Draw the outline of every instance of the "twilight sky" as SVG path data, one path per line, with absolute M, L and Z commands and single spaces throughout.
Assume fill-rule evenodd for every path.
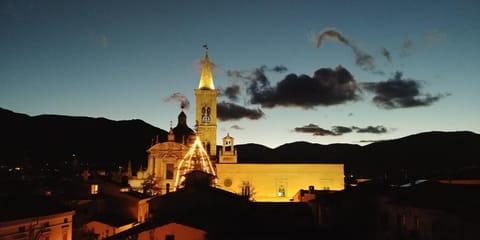
M 194 94 L 200 75 L 199 63 L 205 54 L 202 45 L 208 44 L 210 60 L 215 63 L 214 81 L 221 94 L 218 99 L 219 106 L 218 141 L 228 133 L 235 138 L 237 144 L 254 142 L 271 147 L 294 141 L 306 141 L 323 144 L 340 143 L 366 144 L 372 141 L 397 138 L 425 131 L 448 131 L 467 130 L 480 133 L 480 46 L 480 1 L 445 0 L 429 1 L 247 1 L 146 1 L 96 0 L 69 1 L 61 0 L 0 0 L 0 107 L 28 115 L 53 114 L 76 116 L 103 117 L 114 120 L 141 119 L 154 126 L 168 130 L 171 121 L 176 124 L 181 104 L 176 100 L 186 96 L 192 106 L 185 109 L 189 126 L 194 127 Z

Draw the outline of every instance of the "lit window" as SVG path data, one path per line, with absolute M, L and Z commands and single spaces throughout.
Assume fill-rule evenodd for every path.
M 99 189 L 98 184 L 92 184 L 91 187 L 91 194 L 94 195 L 98 194 L 98 187 Z
M 277 196 L 280 197 L 285 197 L 285 189 L 283 185 L 280 185 L 279 190 L 278 188 Z

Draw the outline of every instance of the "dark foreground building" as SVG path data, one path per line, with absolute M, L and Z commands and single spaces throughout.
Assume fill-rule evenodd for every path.
M 299 239 L 314 235 L 315 227 L 313 215 L 307 203 L 259 203 L 250 201 L 245 197 L 209 186 L 208 181 L 201 180 L 209 177 L 204 172 L 194 171 L 188 175 L 186 179 L 196 179 L 192 181 L 186 181 L 186 187 L 150 200 L 150 209 L 151 217 L 149 221 L 113 236 L 108 239 L 205 239 Z

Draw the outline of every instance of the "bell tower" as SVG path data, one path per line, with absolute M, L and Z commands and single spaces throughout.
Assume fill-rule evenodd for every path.
M 227 135 L 223 139 L 222 147 L 219 153 L 219 163 L 237 163 L 237 153 L 235 149 L 234 142 L 234 138 L 232 137 L 227 133 Z
M 217 97 L 219 93 L 214 87 L 211 67 L 208 56 L 208 47 L 204 44 L 205 54 L 198 89 L 195 89 L 196 105 L 196 124 L 197 132 L 206 151 L 211 156 L 211 160 L 216 161 L 216 156 L 217 148 L 216 150 L 217 116 Z

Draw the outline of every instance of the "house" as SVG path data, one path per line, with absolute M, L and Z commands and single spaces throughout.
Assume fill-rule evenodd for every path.
M 51 199 L 42 197 L 23 197 L 13 197 L 0 199 L 0 239 L 33 240 L 31 239 L 46 240 L 53 239 L 72 240 L 72 234 L 73 224 L 72 220 L 75 212 L 61 203 Z

